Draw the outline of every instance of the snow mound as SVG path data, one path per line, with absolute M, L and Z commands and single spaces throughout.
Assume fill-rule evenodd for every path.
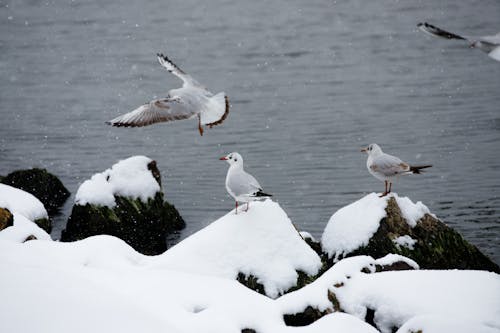
M 394 193 L 381 198 L 375 193 L 371 193 L 357 201 L 342 208 L 333 214 L 326 227 L 322 236 L 321 242 L 323 250 L 328 254 L 329 258 L 334 256 L 334 262 L 338 261 L 342 256 L 351 252 L 360 247 L 367 245 L 370 239 L 378 229 L 380 222 L 386 215 L 386 211 L 387 203 L 390 198 L 394 198 L 401 210 L 403 216 L 411 227 L 415 226 L 418 220 L 422 218 L 425 214 L 430 214 L 429 209 L 420 202 L 414 203 L 406 197 L 400 197 Z
M 436 333 L 450 332 L 457 333 L 497 333 L 499 332 L 498 328 L 490 327 L 483 323 L 472 320 L 466 320 L 459 318 L 452 318 L 434 315 L 423 315 L 421 316 L 416 316 L 405 323 L 396 333 L 411 333 L 415 332 Z
M 420 269 L 419 265 L 413 260 L 404 256 L 396 254 L 387 254 L 387 255 L 381 258 L 374 260 L 377 265 L 385 266 L 389 266 L 397 262 L 404 262 L 414 269 Z
M 430 270 L 414 270 L 410 271 L 393 271 L 370 274 L 356 274 L 340 288 L 337 289 L 335 293 L 344 311 L 361 319 L 365 318 L 368 309 L 375 310 L 374 321 L 382 333 L 391 332 L 393 327 L 400 327 L 411 318 L 421 315 L 431 315 L 444 318 L 461 320 L 495 328 L 500 330 L 500 278 L 498 274 L 483 271 L 449 270 L 438 271 Z M 440 330 L 445 332 L 450 330 Z
M 135 199 L 139 198 L 146 203 L 149 198 L 153 198 L 158 191 L 160 191 L 160 186 L 153 176 L 151 170 L 148 169 L 148 164 L 154 160 L 144 156 L 135 156 L 119 161 L 110 168 L 101 173 L 97 173 L 80 185 L 75 197 L 75 203 L 79 205 L 93 204 L 113 208 L 116 204 L 114 196 L 120 196 L 129 197 Z
M 47 211 L 41 201 L 31 194 L 27 192 L 5 184 L 0 184 L 0 207 L 8 209 L 12 214 L 17 213 L 22 215 L 29 220 L 34 221 L 38 219 L 47 219 L 48 217 Z
M 234 210 L 176 245 L 160 256 L 161 257 L 154 265 L 180 271 L 204 274 L 227 278 L 234 279 L 241 273 L 247 276 L 253 275 L 264 287 L 266 295 L 274 298 L 296 285 L 298 275 L 296 271 L 301 271 L 309 275 L 315 275 L 319 270 L 322 264 L 318 255 L 304 242 L 288 217 L 278 204 L 270 200 L 261 202 L 252 202 L 248 211 L 235 214 Z
M 29 220 L 24 216 L 18 213 L 14 212 L 13 214 L 14 220 L 13 225 L 1 231 L 0 232 L 0 241 L 11 241 L 15 242 L 20 243 L 24 242 L 29 236 L 35 236 L 39 240 L 52 240 L 49 234 L 39 227 L 33 222 Z

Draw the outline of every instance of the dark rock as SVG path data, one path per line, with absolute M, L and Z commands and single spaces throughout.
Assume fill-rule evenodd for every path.
M 34 221 L 32 221 L 45 231 L 50 234 L 50 233 L 52 229 L 52 223 L 50 219 L 46 218 L 39 218 L 41 219 L 37 219 Z
M 389 271 L 411 270 L 412 270 L 416 269 L 415 268 L 404 261 L 398 261 L 388 265 L 375 265 L 376 269 L 376 272 Z
M 75 241 L 96 235 L 105 234 L 115 236 L 125 241 L 137 251 L 147 255 L 155 255 L 163 253 L 167 248 L 167 236 L 171 235 L 176 231 L 183 229 L 186 224 L 175 207 L 164 200 L 162 189 L 155 194 L 154 198 L 150 198 L 145 202 L 138 198 L 137 199 L 121 196 L 115 196 L 115 206 L 111 207 L 88 204 L 84 205 L 74 205 L 66 227 L 61 236 L 61 241 Z M 161 176 L 155 161 L 150 161 L 147 166 L 155 179 L 161 187 Z
M 241 330 L 241 333 L 258 333 L 253 329 L 245 328 Z
M 29 235 L 23 242 L 23 243 L 29 241 L 33 240 L 37 240 L 36 236 L 32 235 Z
M 32 194 L 42 202 L 50 215 L 55 214 L 65 201 L 66 201 L 70 194 L 59 179 L 55 176 L 51 174 L 45 169 L 32 168 L 32 169 L 15 171 L 4 177 L 1 181 L 3 183 L 23 190 Z
M 322 317 L 326 315 L 334 312 L 341 311 L 340 305 L 334 293 L 328 290 L 328 298 L 332 304 L 332 307 L 325 310 L 326 311 L 321 311 L 311 306 L 307 306 L 302 312 L 291 314 L 284 314 L 283 317 L 284 321 L 287 326 L 296 326 L 294 327 L 302 326 L 306 326 L 311 324 Z
M 163 200 L 163 193 L 157 192 L 154 198 L 149 198 L 148 202 L 115 195 L 116 206 L 112 208 L 87 204 L 83 206 L 75 204 L 65 230 L 61 234 L 61 241 L 74 241 L 86 238 L 90 236 L 102 234 L 112 235 L 121 238 L 137 251 L 147 255 L 157 255 L 167 250 L 167 235 L 186 226 L 184 221 L 174 206 Z
M 13 216 L 9 210 L 5 208 L 0 208 L 0 231 L 10 226 L 13 226 Z
M 391 253 L 400 254 L 416 261 L 422 269 L 466 269 L 485 270 L 500 273 L 500 267 L 482 253 L 473 245 L 469 243 L 457 232 L 429 214 L 424 215 L 418 222 L 416 226 L 412 228 L 407 224 L 395 199 L 390 197 L 386 208 L 387 216 L 380 221 L 380 226 L 367 245 L 357 249 L 345 256 L 369 255 L 375 258 L 379 258 Z M 416 241 L 412 249 L 396 245 L 393 240 L 403 235 L 407 235 Z

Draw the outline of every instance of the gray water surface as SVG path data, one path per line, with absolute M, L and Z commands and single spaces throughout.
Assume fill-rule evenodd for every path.
M 460 43 L 432 38 L 418 31 L 415 24 L 425 20 L 455 32 L 473 35 L 494 34 L 500 30 L 500 4 L 499 0 L 463 1 L 363 1 L 192 1 L 68 1 L 0 0 L 0 175 L 21 168 L 42 167 L 59 176 L 73 194 L 84 180 L 121 159 L 141 153 L 158 161 L 168 201 L 176 205 L 187 222 L 182 238 L 202 228 L 234 207 L 223 186 L 228 165 L 217 158 L 234 150 L 243 154 L 246 167 L 275 198 L 296 224 L 319 238 L 330 216 L 338 209 L 373 191 L 383 191 L 383 184 L 366 172 L 366 157 L 358 149 L 374 141 L 386 151 L 413 163 L 430 163 L 434 165 L 425 175 L 406 177 L 393 187 L 397 193 L 425 203 L 433 212 L 500 263 L 500 65 L 481 52 L 463 47 Z M 198 136 L 195 121 L 183 121 L 137 129 L 111 128 L 104 122 L 180 85 L 180 81 L 160 67 L 154 54 L 164 51 L 182 68 L 215 92 L 226 91 L 233 107 L 225 123 Z M 54 236 L 58 237 L 73 204 L 70 198 L 56 222 Z

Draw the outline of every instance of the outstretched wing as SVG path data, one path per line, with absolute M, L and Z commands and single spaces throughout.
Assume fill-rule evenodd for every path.
M 417 26 L 420 30 L 431 35 L 447 39 L 452 39 L 467 40 L 470 38 L 466 37 L 463 37 L 459 35 L 446 31 L 437 27 L 426 22 L 422 23 L 419 23 Z
M 410 166 L 397 157 L 387 154 L 383 154 L 373 159 L 372 164 L 369 166 L 372 171 L 380 173 L 387 177 L 391 177 L 400 174 L 404 174 L 410 171 Z
M 160 99 L 154 100 L 147 104 L 145 104 L 130 112 L 115 118 L 105 123 L 118 127 L 140 127 L 149 125 L 160 122 L 166 122 L 191 118 L 198 113 L 189 108 L 178 98 L 166 98 L 164 99 Z
M 189 86 L 193 86 L 202 87 L 200 83 L 199 83 L 195 80 L 188 74 L 187 74 L 171 61 L 167 56 L 160 53 L 157 54 L 157 55 L 159 63 L 171 73 L 183 80 L 183 87 Z

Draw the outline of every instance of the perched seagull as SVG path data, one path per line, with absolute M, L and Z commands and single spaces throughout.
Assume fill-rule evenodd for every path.
M 240 154 L 236 152 L 234 152 L 220 158 L 220 160 L 226 160 L 230 165 L 226 178 L 225 186 L 228 192 L 235 200 L 235 204 L 236 208 L 235 212 L 237 215 L 238 202 L 242 202 L 247 203 L 247 207 L 245 211 L 248 211 L 249 206 L 249 202 L 272 196 L 272 195 L 264 193 L 261 186 L 255 178 L 244 170 L 243 165 L 243 160 Z
M 382 150 L 377 144 L 373 143 L 367 147 L 360 150 L 368 154 L 367 165 L 368 171 L 376 178 L 385 182 L 385 191 L 380 197 L 384 196 L 391 192 L 392 183 L 394 178 L 401 175 L 420 174 L 422 169 L 431 167 L 433 165 L 412 166 L 396 157 L 385 153 Z
M 200 135 L 203 135 L 203 126 L 211 127 L 223 123 L 229 112 L 229 103 L 228 98 L 223 91 L 214 95 L 203 86 L 175 65 L 168 57 L 161 54 L 157 54 L 158 60 L 163 67 L 176 76 L 183 80 L 183 84 L 182 88 L 170 90 L 165 98 L 156 99 L 149 102 L 128 113 L 117 117 L 105 123 L 113 126 L 122 127 L 140 127 L 149 125 L 160 122 L 166 122 L 197 117 L 198 119 L 198 128 Z
M 424 32 L 434 36 L 439 37 L 446 39 L 455 39 L 468 41 L 471 48 L 477 48 L 484 52 L 488 54 L 488 56 L 495 60 L 500 61 L 500 32 L 493 36 L 480 36 L 476 37 L 470 36 L 461 36 L 441 29 L 425 22 L 426 23 L 420 23 L 416 26 Z

